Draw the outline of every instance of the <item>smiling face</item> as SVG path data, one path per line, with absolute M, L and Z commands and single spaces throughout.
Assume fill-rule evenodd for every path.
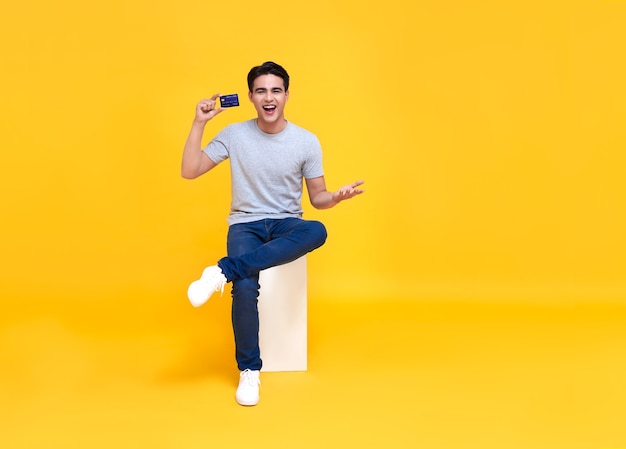
M 283 79 L 278 76 L 268 74 L 259 76 L 255 79 L 249 97 L 255 108 L 258 115 L 258 125 L 261 130 L 267 133 L 277 133 L 281 131 L 285 128 L 287 123 L 284 117 L 284 108 L 289 96 L 289 92 L 285 90 Z

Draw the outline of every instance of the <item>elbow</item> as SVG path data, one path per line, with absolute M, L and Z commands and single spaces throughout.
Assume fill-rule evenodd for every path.
M 189 170 L 185 170 L 184 168 L 182 169 L 181 170 L 181 177 L 185 179 L 191 180 L 197 178 L 198 176 L 198 174 L 193 172 Z
M 198 161 L 192 162 L 183 160 L 181 167 L 181 176 L 185 179 L 195 179 L 199 177 L 207 172 L 217 165 L 208 158 L 209 157 L 205 157 Z

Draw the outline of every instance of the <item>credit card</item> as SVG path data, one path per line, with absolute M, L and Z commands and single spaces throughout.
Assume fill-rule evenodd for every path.
M 222 107 L 227 108 L 225 107 L 230 107 L 239 106 L 238 95 L 239 94 L 230 94 L 228 95 L 223 95 L 219 97 L 221 106 Z

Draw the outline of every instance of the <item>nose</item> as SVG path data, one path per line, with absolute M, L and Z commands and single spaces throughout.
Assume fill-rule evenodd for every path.
M 272 93 L 269 89 L 265 94 L 265 100 L 270 101 L 272 98 Z

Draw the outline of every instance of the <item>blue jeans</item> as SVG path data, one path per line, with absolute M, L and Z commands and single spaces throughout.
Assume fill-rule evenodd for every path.
M 296 218 L 266 219 L 248 223 L 234 224 L 229 227 L 227 241 L 227 256 L 219 260 L 218 265 L 228 281 L 232 283 L 232 320 L 236 349 L 236 359 L 239 370 L 260 370 L 262 366 L 259 345 L 259 319 L 258 314 L 259 272 L 265 269 L 293 261 L 324 244 L 327 236 L 326 228 L 321 222 Z

